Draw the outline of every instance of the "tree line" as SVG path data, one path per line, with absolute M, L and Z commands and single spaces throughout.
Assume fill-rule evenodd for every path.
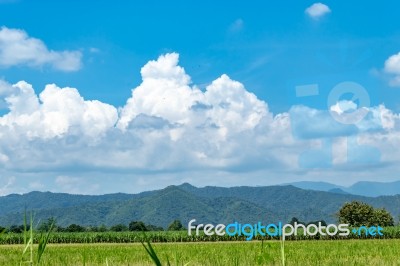
M 394 226 L 394 220 L 391 214 L 383 208 L 375 208 L 363 202 L 357 201 L 352 201 L 344 204 L 336 214 L 340 223 L 346 223 L 353 227 L 368 226 L 382 226 L 380 227 Z M 71 224 L 66 227 L 58 226 L 54 218 L 50 218 L 40 223 L 37 228 L 38 231 L 47 232 L 52 228 L 52 231 L 63 232 L 103 232 L 110 231 L 114 232 L 135 231 L 165 231 L 163 230 L 174 231 L 185 230 L 185 229 L 180 220 L 177 219 L 171 222 L 166 229 L 162 227 L 150 224 L 146 224 L 141 221 L 131 221 L 128 225 L 122 224 L 117 224 L 107 228 L 105 225 L 95 226 L 82 226 L 78 224 Z M 8 228 L 0 227 L 0 232 L 22 233 L 24 230 L 24 225 L 13 225 Z M 313 221 L 308 223 L 301 222 L 294 216 L 289 223 L 294 225 L 295 221 L 298 224 L 314 224 L 318 225 L 319 221 L 323 225 L 327 225 L 324 220 Z M 29 225 L 27 229 L 29 231 Z
M 77 224 L 71 224 L 65 227 L 57 225 L 56 219 L 52 217 L 40 223 L 36 229 L 42 232 L 48 232 L 52 227 L 52 231 L 59 232 L 108 232 L 106 231 L 114 232 L 137 231 L 165 231 L 165 229 L 162 227 L 150 224 L 146 224 L 141 221 L 132 221 L 127 225 L 121 223 L 108 227 L 104 225 L 96 226 L 84 226 Z M 2 227 L 0 225 L 0 232 L 11 233 L 22 233 L 24 230 L 24 225 L 13 225 L 8 228 Z M 171 231 L 177 231 L 185 229 L 182 224 L 180 220 L 173 220 L 166 229 L 166 230 Z M 28 227 L 25 229 L 30 230 L 29 225 L 25 225 Z
M 375 208 L 368 204 L 360 201 L 353 201 L 351 202 L 346 202 L 340 209 L 336 215 L 340 223 L 348 224 L 353 227 L 368 226 L 379 226 L 383 227 L 394 226 L 394 219 L 390 213 L 383 208 Z M 324 227 L 328 224 L 323 220 L 314 221 L 306 223 L 301 221 L 297 218 L 293 217 L 289 223 L 294 225 L 294 223 L 306 225 L 313 224 L 318 225 L 320 222 Z

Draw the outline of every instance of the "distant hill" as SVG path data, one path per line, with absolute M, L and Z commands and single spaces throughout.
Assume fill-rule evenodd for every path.
M 329 222 L 336 222 L 335 213 L 339 210 L 343 203 L 353 200 L 360 200 L 368 203 L 376 207 L 385 207 L 396 218 L 400 213 L 400 195 L 394 196 L 383 196 L 374 198 L 334 192 L 317 191 L 300 189 L 294 186 L 238 187 L 227 188 L 221 187 L 209 187 L 198 188 L 186 183 L 179 186 L 169 186 L 164 189 L 134 194 L 112 194 L 96 196 L 73 195 L 61 193 L 39 192 L 33 192 L 22 195 L 11 195 L 0 197 L 0 225 L 5 226 L 22 223 L 24 208 L 35 211 L 36 221 L 56 217 L 59 225 L 66 226 L 73 223 L 84 225 L 99 225 L 103 224 L 108 226 L 120 223 L 128 224 L 131 220 L 140 220 L 150 224 L 165 227 L 175 219 L 180 219 L 184 225 L 193 218 L 199 222 L 228 223 L 236 221 L 244 223 L 251 223 L 261 221 L 268 222 L 289 221 L 292 217 L 296 217 L 303 221 L 311 221 L 323 219 Z
M 351 194 L 364 196 L 371 197 L 385 196 L 392 195 L 396 195 L 400 194 L 400 181 L 388 182 L 374 182 L 366 181 L 358 182 L 348 187 L 342 186 L 337 185 L 325 182 L 302 181 L 300 182 L 296 182 L 284 184 L 282 185 L 292 185 L 299 188 L 311 190 L 324 191 L 340 191 Z
M 343 190 L 339 188 L 334 188 L 332 189 L 331 189 L 327 192 L 342 194 L 351 194 L 347 192 L 346 192 Z
M 353 194 L 369 196 L 393 195 L 397 195 L 400 194 L 400 181 L 390 182 L 377 182 L 361 181 L 363 182 L 358 182 L 349 187 L 346 191 Z
M 346 189 L 346 187 L 336 185 L 331 183 L 325 182 L 304 181 L 303 181 L 299 181 L 299 182 L 286 183 L 282 185 L 292 185 L 299 188 L 304 189 L 314 190 L 321 191 L 329 191 L 333 189 L 339 188 L 343 190 L 344 189 Z

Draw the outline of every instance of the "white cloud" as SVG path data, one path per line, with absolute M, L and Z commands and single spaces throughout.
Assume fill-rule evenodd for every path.
M 38 191 L 39 190 L 45 189 L 47 187 L 44 184 L 38 181 L 34 181 L 34 182 L 29 183 L 29 189 Z
M 57 51 L 49 50 L 44 43 L 40 40 L 29 36 L 25 31 L 17 29 L 10 29 L 3 26 L 0 31 L 0 66 L 4 67 L 8 67 L 20 65 L 25 65 L 33 67 L 39 67 L 45 65 L 49 65 L 57 70 L 69 72 L 70 71 L 78 71 L 81 67 L 81 61 L 82 55 L 80 51 Z
M 88 180 L 85 180 L 81 178 L 66 176 L 60 176 L 56 177 L 55 182 L 56 186 L 58 186 L 59 190 L 57 191 L 60 191 L 75 194 L 91 194 L 96 193 L 96 192 L 99 188 L 98 184 L 93 184 L 92 182 L 88 182 Z
M 151 61 L 144 66 L 141 71 L 143 81 L 141 85 L 132 91 L 132 97 L 128 100 L 126 106 L 122 109 L 121 118 L 119 122 L 119 127 L 125 129 L 128 125 L 137 115 L 142 113 L 152 116 L 162 117 L 172 123 L 188 123 L 188 113 L 192 105 L 197 101 L 202 101 L 202 97 L 204 97 L 199 89 L 189 87 L 190 78 L 185 72 L 183 68 L 177 65 L 178 61 L 178 54 L 172 53 L 161 57 L 156 61 Z
M 162 56 L 156 61 L 152 61 L 145 65 L 141 70 L 143 83 L 132 91 L 132 97 L 128 100 L 126 105 L 122 110 L 120 119 L 118 123 L 118 127 L 125 130 L 132 121 L 140 114 L 162 118 L 171 123 L 177 125 L 184 125 L 187 127 L 194 127 L 208 125 L 212 125 L 219 128 L 219 132 L 223 135 L 228 131 L 240 131 L 254 128 L 260 121 L 262 117 L 268 113 L 266 104 L 258 99 L 254 94 L 248 92 L 241 83 L 231 80 L 227 75 L 223 75 L 214 81 L 207 87 L 204 93 L 195 86 L 190 86 L 190 77 L 187 75 L 182 67 L 178 66 L 178 55 L 174 53 Z
M 30 139 L 38 137 L 44 139 L 64 136 L 69 135 L 77 135 L 81 134 L 93 138 L 97 138 L 106 132 L 109 128 L 114 126 L 118 118 L 117 110 L 113 106 L 96 101 L 85 101 L 74 88 L 60 88 L 53 84 L 47 85 L 43 91 L 39 96 L 36 95 L 31 85 L 23 81 L 21 81 L 14 85 L 5 100 L 7 102 L 10 112 L 0 118 L 0 125 L 17 135 Z
M 352 101 L 345 100 L 337 102 L 335 105 L 334 105 L 330 107 L 330 110 L 335 112 L 340 115 L 348 111 L 353 111 L 357 109 L 357 104 Z
M 342 147 L 355 147 L 357 142 L 379 148 L 382 155 L 382 165 L 400 162 L 400 152 L 394 148 L 400 145 L 400 116 L 382 105 L 368 108 L 365 117 L 356 124 L 343 124 L 334 119 L 332 113 L 342 116 L 357 109 L 356 103 L 348 101 L 339 102 L 327 110 L 318 110 L 304 106 L 293 106 L 288 113 L 271 114 L 266 103 L 250 92 L 239 82 L 222 75 L 202 90 L 192 83 L 184 68 L 178 65 L 179 54 L 171 53 L 149 62 L 141 69 L 142 82 L 132 91 L 132 95 L 121 109 L 102 102 L 84 100 L 76 88 L 61 88 L 53 84 L 48 85 L 37 95 L 31 85 L 23 80 L 13 85 L 0 81 L 0 97 L 9 112 L 0 117 L 0 171 L 8 171 L 4 175 L 21 177 L 27 175 L 58 176 L 53 182 L 32 179 L 26 183 L 39 188 L 39 184 L 54 184 L 52 190 L 81 193 L 86 191 L 101 192 L 103 187 L 91 186 L 90 177 L 102 175 L 103 182 L 98 179 L 93 184 L 111 184 L 113 178 L 107 179 L 106 175 L 119 176 L 118 183 L 122 186 L 128 182 L 123 176 L 135 179 L 132 185 L 147 178 L 155 178 L 145 184 L 180 183 L 173 176 L 179 176 L 179 180 L 187 180 L 196 176 L 201 179 L 192 183 L 201 184 L 204 174 L 211 183 L 213 175 L 227 177 L 228 173 L 233 177 L 223 184 L 244 184 L 243 180 L 235 179 L 250 175 L 261 181 L 264 176 L 265 182 L 277 176 L 297 179 L 300 172 L 305 174 L 300 179 L 307 179 L 308 173 L 314 177 L 315 171 L 300 168 L 299 161 L 302 153 L 322 146 L 323 140 L 339 143 L 335 154 L 347 154 Z M 329 175 L 334 180 L 336 171 L 348 162 L 334 157 L 334 166 Z M 359 160 L 369 154 L 358 148 L 357 157 L 347 156 Z M 357 165 L 357 175 L 370 170 L 367 163 L 363 171 Z M 350 142 L 345 145 L 343 138 L 349 138 Z M 112 184 L 115 192 L 118 184 Z
M 12 187 L 15 182 L 15 177 L 5 178 L 0 177 L 0 196 L 8 195 L 9 194 L 13 192 L 12 189 Z
M 326 5 L 321 3 L 315 3 L 310 6 L 311 7 L 306 8 L 305 13 L 309 16 L 314 19 L 318 19 L 331 12 L 330 8 Z
M 391 56 L 385 61 L 384 68 L 384 72 L 385 72 L 390 75 L 389 85 L 395 87 L 399 87 L 400 85 L 400 52 Z

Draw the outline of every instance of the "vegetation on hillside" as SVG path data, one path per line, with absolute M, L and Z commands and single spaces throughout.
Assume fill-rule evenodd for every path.
M 398 217 L 400 213 L 400 195 L 372 198 L 317 191 L 303 190 L 292 186 L 246 187 L 223 188 L 215 187 L 198 188 L 185 184 L 180 186 L 171 186 L 161 190 L 142 193 L 133 195 L 123 194 L 114 194 L 99 196 L 70 195 L 59 193 L 48 193 L 34 192 L 23 195 L 11 195 L 0 198 L 0 225 L 7 227 L 20 224 L 23 214 L 24 206 L 35 212 L 36 220 L 44 221 L 50 217 L 56 217 L 59 226 L 66 227 L 72 224 L 96 228 L 101 231 L 103 226 L 109 227 L 121 224 L 128 226 L 131 221 L 141 221 L 147 225 L 151 224 L 157 227 L 167 228 L 173 220 L 178 219 L 185 225 L 192 219 L 196 219 L 200 223 L 229 223 L 233 222 L 252 223 L 260 221 L 274 222 L 283 221 L 289 221 L 294 216 L 303 221 L 314 221 L 323 220 L 329 223 L 337 222 L 336 213 L 344 203 L 355 200 L 364 202 L 376 208 L 384 208 L 394 217 Z M 124 227 L 116 227 L 115 230 L 122 230 Z

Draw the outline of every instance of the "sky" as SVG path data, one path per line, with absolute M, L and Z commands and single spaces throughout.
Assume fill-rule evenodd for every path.
M 400 4 L 393 0 L 380 3 L 348 1 L 256 1 L 251 4 L 245 1 L 122 1 L 117 3 L 110 1 L 46 1 L 0 0 L 0 195 L 38 190 L 82 194 L 98 194 L 118 192 L 133 193 L 188 182 L 197 186 L 269 185 L 301 181 L 323 181 L 348 186 L 358 181 L 395 181 L 400 168 L 400 103 L 400 28 L 397 11 Z

